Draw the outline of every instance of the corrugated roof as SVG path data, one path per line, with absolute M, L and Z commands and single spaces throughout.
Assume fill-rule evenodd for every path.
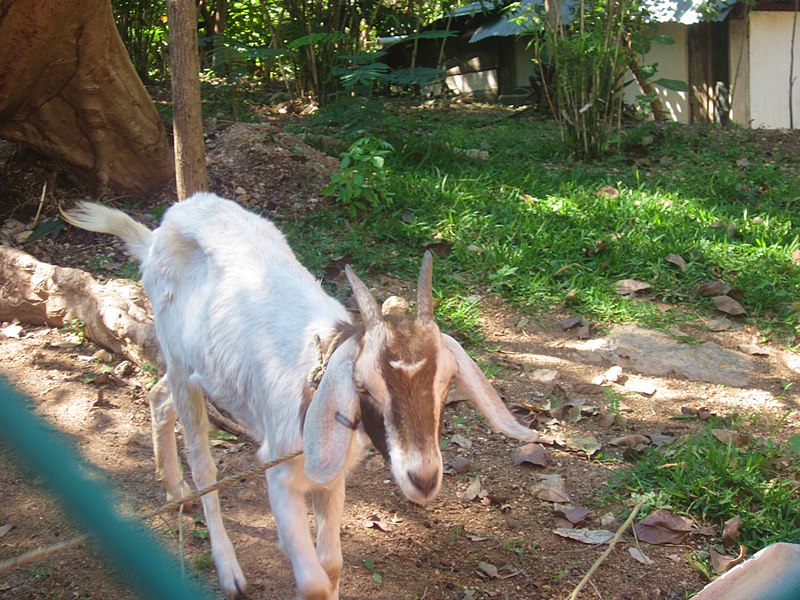
M 486 21 L 478 27 L 469 42 L 475 42 L 491 37 L 501 37 L 516 36 L 537 29 L 534 17 L 535 12 L 543 16 L 544 0 L 523 0 L 513 9 L 497 12 L 506 4 L 501 0 L 482 0 L 454 9 L 449 15 L 457 17 L 487 13 Z M 738 0 L 661 0 L 645 0 L 644 5 L 648 10 L 653 21 L 662 23 L 675 22 L 688 25 L 704 21 L 721 21 L 725 19 Z M 563 0 L 561 4 L 562 22 L 567 25 L 572 22 L 580 6 L 580 0 Z

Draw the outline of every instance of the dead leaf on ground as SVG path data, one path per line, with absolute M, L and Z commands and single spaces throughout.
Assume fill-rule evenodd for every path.
M 565 528 L 557 528 L 552 531 L 557 535 L 586 544 L 593 545 L 598 545 L 608 543 L 614 536 L 613 532 L 606 530 L 592 530 L 584 528 L 575 529 Z
M 359 524 L 363 527 L 369 529 L 377 529 L 384 532 L 389 532 L 389 526 L 378 514 L 373 514 L 369 516 L 359 520 Z
M 741 304 L 729 296 L 725 295 L 712 297 L 712 299 L 717 309 L 721 311 L 734 316 L 746 314 L 746 311 Z
M 512 457 L 514 465 L 519 465 L 523 463 L 527 463 L 538 466 L 547 466 L 548 462 L 548 453 L 542 445 L 537 443 L 529 443 L 516 449 L 512 454 Z
M 724 523 L 722 536 L 722 540 L 725 545 L 735 542 L 738 542 L 741 533 L 740 530 L 743 525 L 743 519 L 738 515 L 731 518 Z
M 620 193 L 618 189 L 610 185 L 606 185 L 596 190 L 596 194 L 598 198 L 615 199 L 619 197 Z
M 458 434 L 454 434 L 450 439 L 451 442 L 464 449 L 471 449 L 473 444 L 472 441 Z
M 557 516 L 567 520 L 573 525 L 579 525 L 588 519 L 592 514 L 591 510 L 582 506 L 574 506 L 567 508 L 562 507 L 554 509 L 554 514 Z
M 565 331 L 575 327 L 579 325 L 583 322 L 583 318 L 576 316 L 571 316 L 559 322 L 559 326 Z
M 14 528 L 13 524 L 8 523 L 8 524 L 1 526 L 0 527 L 0 538 L 1 538 Z
M 740 447 L 746 445 L 749 440 L 747 435 L 733 430 L 725 429 L 712 429 L 711 432 L 714 437 L 720 442 L 724 444 L 730 444 L 736 447 Z
M 650 565 L 654 564 L 654 561 L 644 554 L 639 548 L 633 547 L 629 547 L 628 550 L 632 558 L 641 563 L 646 565 Z
M 452 460 L 447 463 L 444 468 L 444 472 L 450 474 L 462 474 L 469 470 L 471 463 L 470 459 L 464 457 L 458 456 Z
M 712 280 L 701 284 L 697 289 L 697 294 L 704 297 L 719 296 L 725 296 L 730 292 L 732 288 L 724 282 L 720 280 Z
M 619 447 L 636 449 L 637 450 L 642 450 L 650 445 L 651 441 L 649 437 L 638 434 L 632 434 L 623 436 L 610 441 L 609 444 Z
M 744 546 L 739 546 L 739 554 L 737 557 L 733 557 L 721 554 L 712 548 L 710 551 L 710 561 L 715 574 L 721 575 L 729 570 L 743 561 L 746 555 L 747 548 Z
M 2 329 L 0 332 L 7 337 L 19 339 L 21 336 L 23 329 L 16 321 Z
M 499 568 L 490 563 L 484 562 L 479 562 L 477 572 L 478 575 L 484 578 L 497 579 L 507 579 L 519 575 L 520 571 L 511 565 L 504 565 Z
M 565 483 L 561 475 L 555 474 L 543 474 L 535 476 L 538 482 L 531 487 L 531 494 L 536 498 L 546 502 L 565 503 L 569 503 L 570 499 L 566 491 Z
M 569 450 L 585 452 L 589 458 L 601 450 L 602 445 L 595 436 L 591 435 L 582 436 L 559 433 L 556 437 L 556 442 Z
M 619 383 L 623 381 L 624 377 L 623 370 L 621 366 L 611 366 L 603 375 L 603 377 L 606 381 L 614 383 Z
M 724 317 L 720 317 L 720 318 L 708 320 L 705 324 L 706 327 L 709 331 L 716 332 L 726 331 L 732 327 L 733 323 L 732 321 Z
M 575 393 L 583 395 L 597 395 L 603 392 L 603 386 L 598 384 L 590 383 L 584 383 L 576 383 L 572 385 L 572 389 Z
M 687 268 L 687 264 L 685 260 L 679 255 L 674 253 L 670 253 L 666 258 L 666 261 L 676 265 L 680 268 L 681 272 L 686 272 Z
M 628 379 L 624 385 L 625 390 L 647 396 L 653 396 L 658 390 L 655 384 L 649 381 L 641 379 Z
M 457 496 L 460 500 L 467 501 L 472 501 L 476 499 L 480 499 L 488 496 L 488 492 L 483 488 L 479 477 L 475 477 L 464 491 L 457 494 Z
M 771 350 L 765 347 L 754 344 L 739 344 L 738 347 L 739 350 L 751 356 L 769 356 L 772 354 Z
M 675 514 L 663 509 L 661 509 L 652 513 L 633 527 L 636 535 L 640 540 L 650 544 L 681 543 L 692 531 L 692 520 Z
M 638 292 L 652 288 L 650 284 L 638 280 L 630 279 L 619 280 L 615 286 L 615 293 L 626 296 L 632 296 Z

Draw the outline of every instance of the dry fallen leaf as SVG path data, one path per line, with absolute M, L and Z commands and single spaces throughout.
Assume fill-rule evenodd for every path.
M 641 291 L 646 290 L 651 288 L 651 285 L 638 280 L 628 279 L 618 281 L 615 287 L 616 294 L 631 296 Z
M 472 501 L 477 498 L 485 496 L 486 494 L 481 485 L 480 477 L 474 477 L 464 492 L 460 492 L 456 495 L 460 500 L 467 501 Z M 482 492 L 484 496 L 481 496 Z
M 710 561 L 715 574 L 721 575 L 743 561 L 745 557 L 747 549 L 745 546 L 739 546 L 739 554 L 737 557 L 733 557 L 721 554 L 712 548 L 710 551 Z
M 368 529 L 373 528 L 385 532 L 389 532 L 389 525 L 381 518 L 377 514 L 373 514 L 369 516 L 361 519 L 359 522 L 363 527 Z
M 687 269 L 687 264 L 685 260 L 679 255 L 674 253 L 670 253 L 666 258 L 666 261 L 674 264 L 679 267 L 681 271 L 685 273 Z
M 582 506 L 575 506 L 567 508 L 556 508 L 553 513 L 557 516 L 567 520 L 571 525 L 578 525 L 584 522 L 591 516 L 592 512 L 590 509 Z
M 746 314 L 746 311 L 742 305 L 732 298 L 726 295 L 712 297 L 712 299 L 717 309 L 728 314 L 736 316 Z
M 606 530 L 592 530 L 584 528 L 577 529 L 563 528 L 559 528 L 552 530 L 556 535 L 577 541 L 585 544 L 596 545 L 604 544 L 610 541 L 614 536 L 613 532 Z
M 580 436 L 561 433 L 557 433 L 556 442 L 560 445 L 570 450 L 577 451 L 582 451 L 586 453 L 589 458 L 601 450 L 602 444 L 598 441 L 596 437 L 592 435 Z
M 640 540 L 651 544 L 680 543 L 692 532 L 692 522 L 689 518 L 676 515 L 664 509 L 660 509 L 652 513 L 633 527 L 636 535 Z
M 451 442 L 462 448 L 467 449 L 471 449 L 473 444 L 471 440 L 467 439 L 462 436 L 458 434 L 454 434 L 450 439 Z
M 8 523 L 2 526 L 0 526 L 0 538 L 1 538 L 14 528 L 13 524 Z
M 720 442 L 724 444 L 730 444 L 736 447 L 740 447 L 746 445 L 748 441 L 748 436 L 736 431 L 725 429 L 712 429 L 711 432 L 714 437 Z
M 557 474 L 543 474 L 535 476 L 538 482 L 531 487 L 531 494 L 538 499 L 548 502 L 565 503 L 569 503 L 570 499 L 566 491 L 565 483 L 562 477 Z
M 624 378 L 623 370 L 621 366 L 612 366 L 605 372 L 603 376 L 606 381 L 614 383 L 620 383 Z
M 632 434 L 623 436 L 610 441 L 609 443 L 615 446 L 627 448 L 633 448 L 639 450 L 641 450 L 648 446 L 651 442 L 650 438 L 646 436 L 638 434 Z
M 583 322 L 583 318 L 576 316 L 571 316 L 559 322 L 559 326 L 565 331 L 570 329 L 579 325 Z
M 651 565 L 655 562 L 647 556 L 638 548 L 633 547 L 629 547 L 628 550 L 630 555 L 637 561 L 641 563 L 647 565 Z
M 573 392 L 583 395 L 597 395 L 603 392 L 603 386 L 601 385 L 590 383 L 576 383 L 572 385 Z
M 751 356 L 770 356 L 772 353 L 770 349 L 754 344 L 739 344 L 738 349 L 747 354 Z
M 743 524 L 743 519 L 738 515 L 731 518 L 724 523 L 722 536 L 722 540 L 725 545 L 738 541 L 740 537 L 740 530 Z
M 9 338 L 13 338 L 20 339 L 23 328 L 16 321 L 1 330 L 0 332 L 4 335 Z
M 547 452 L 541 444 L 535 443 L 530 443 L 516 449 L 512 454 L 512 457 L 514 465 L 519 465 L 523 463 L 527 463 L 538 466 L 547 466 L 548 462 L 548 457 Z
M 596 191 L 596 195 L 600 198 L 613 199 L 618 198 L 620 194 L 617 188 L 611 185 L 607 185 L 600 188 Z
M 728 294 L 732 288 L 721 280 L 713 280 L 704 283 L 699 286 L 697 290 L 698 295 L 705 297 L 716 296 L 723 296 Z
M 714 332 L 718 332 L 725 331 L 731 328 L 733 324 L 732 321 L 724 317 L 720 317 L 720 318 L 708 320 L 705 324 L 707 329 Z
M 469 470 L 471 462 L 468 458 L 459 456 L 445 464 L 444 471 L 449 474 L 462 474 Z

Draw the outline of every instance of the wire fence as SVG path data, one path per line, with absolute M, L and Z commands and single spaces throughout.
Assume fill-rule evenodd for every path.
M 99 550 L 98 554 L 115 574 L 133 591 L 146 600 L 198 600 L 217 597 L 208 587 L 190 577 L 182 578 L 180 564 L 146 528 L 122 516 L 115 510 L 111 491 L 103 484 L 86 476 L 90 470 L 60 433 L 28 409 L 29 400 L 0 377 L 0 443 L 5 444 L 20 465 L 28 468 L 32 476 L 40 478 L 56 496 L 79 528 L 91 535 L 91 540 Z

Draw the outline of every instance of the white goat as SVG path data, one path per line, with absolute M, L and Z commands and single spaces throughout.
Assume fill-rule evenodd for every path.
M 86 202 L 63 214 L 68 222 L 83 229 L 117 235 L 141 264 L 142 281 L 153 304 L 156 331 L 167 365 L 166 375 L 150 393 L 157 471 L 164 480 L 169 498 L 179 498 L 189 489 L 182 477 L 174 433 L 176 416 L 183 424 L 188 461 L 195 484 L 200 488 L 216 482 L 216 468 L 209 449 L 203 394 L 247 427 L 261 444 L 257 457 L 264 462 L 302 448 L 304 454 L 267 472 L 268 490 L 281 544 L 291 562 L 300 597 L 307 599 L 338 599 L 342 557 L 339 532 L 344 503 L 346 474 L 359 457 L 367 436 L 386 459 L 397 483 L 407 498 L 420 505 L 431 501 L 440 490 L 443 468 L 439 445 L 446 395 L 455 383 L 498 430 L 521 440 L 535 439 L 536 433 L 517 423 L 480 370 L 454 339 L 441 333 L 433 320 L 431 255 L 426 253 L 419 277 L 417 315 L 385 315 L 362 281 L 347 267 L 346 272 L 362 318 L 362 327 L 355 327 L 344 307 L 328 295 L 300 263 L 274 224 L 212 194 L 200 193 L 171 207 L 154 232 L 118 210 Z M 223 524 L 216 492 L 202 498 L 214 558 L 222 588 L 232 599 L 245 591 L 246 582 Z M 317 336 L 332 355 L 315 393 L 306 379 L 317 363 Z M 310 490 L 316 522 L 316 551 L 307 522 L 305 496 Z

